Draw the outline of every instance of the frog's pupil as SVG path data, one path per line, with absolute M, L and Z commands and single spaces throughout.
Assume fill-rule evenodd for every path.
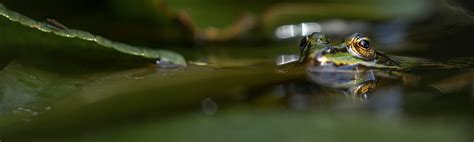
M 359 42 L 359 45 L 364 48 L 366 49 L 370 48 L 370 44 L 367 40 L 363 40 Z

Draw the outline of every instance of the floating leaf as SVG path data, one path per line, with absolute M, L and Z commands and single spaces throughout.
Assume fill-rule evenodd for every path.
M 185 65 L 186 63 L 183 57 L 176 53 L 171 51 L 132 46 L 127 44 L 116 42 L 110 40 L 90 33 L 78 30 L 65 28 L 66 29 L 42 22 L 38 22 L 32 19 L 10 10 L 0 4 L 0 15 L 4 17 L 0 19 L 0 26 L 2 29 L 0 33 L 2 37 L 0 40 L 0 45 L 4 45 L 2 48 L 7 48 L 22 47 L 25 52 L 32 52 L 34 47 L 43 47 L 39 50 L 41 51 L 53 49 L 54 52 L 60 51 L 79 52 L 76 54 L 82 54 L 81 52 L 106 52 L 95 55 L 99 56 L 110 56 L 106 54 L 118 54 L 116 52 L 128 55 L 149 59 L 158 59 L 172 63 L 181 65 Z M 115 57 L 123 56 L 125 55 L 115 55 Z
M 130 43 L 136 45 L 143 45 L 155 49 L 155 45 L 170 44 L 190 44 L 194 39 L 193 29 L 187 25 L 188 23 L 180 17 L 180 15 L 167 7 L 165 1 L 161 0 L 99 0 L 101 1 L 93 0 L 69 1 L 55 0 L 32 1 L 25 0 L 4 0 L 2 2 L 6 7 L 35 19 L 42 19 L 53 18 L 59 21 L 65 25 L 106 37 L 115 41 Z

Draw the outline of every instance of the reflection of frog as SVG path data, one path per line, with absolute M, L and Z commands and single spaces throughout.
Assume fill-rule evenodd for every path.
M 330 44 L 328 38 L 324 34 L 315 32 L 303 38 L 300 45 L 300 56 L 297 63 L 312 66 L 316 66 L 321 65 L 332 64 L 337 66 L 354 65 L 360 65 L 373 68 L 400 68 L 400 63 L 391 59 L 387 56 L 381 52 L 375 51 L 371 45 L 371 41 L 370 38 L 363 34 L 355 33 L 344 39 L 342 43 L 335 45 Z
M 362 66 L 341 66 L 321 65 L 323 66 L 310 67 L 308 74 L 308 80 L 314 84 L 332 88 L 338 90 L 342 91 L 341 93 L 352 98 L 353 101 L 359 102 L 363 102 L 367 101 L 372 93 L 375 89 L 377 81 L 376 72 L 371 69 L 368 69 Z

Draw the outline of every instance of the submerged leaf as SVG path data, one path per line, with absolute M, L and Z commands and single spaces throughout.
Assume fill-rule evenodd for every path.
M 95 127 L 107 127 L 107 125 L 114 125 L 118 121 L 136 119 L 136 115 L 142 118 L 154 116 L 164 117 L 189 111 L 194 109 L 196 105 L 200 106 L 201 102 L 207 98 L 211 98 L 216 102 L 224 104 L 245 98 L 245 92 L 253 88 L 257 88 L 293 79 L 293 78 L 302 76 L 302 72 L 283 74 L 276 73 L 267 66 L 256 69 L 252 68 L 218 69 L 203 67 L 190 66 L 184 70 L 180 69 L 160 71 L 153 68 L 146 68 L 134 70 L 128 70 L 110 74 L 105 76 L 97 75 L 87 75 L 90 79 L 86 79 L 82 76 L 76 76 L 73 78 L 58 78 L 46 76 L 41 78 L 47 78 L 53 82 L 37 87 L 36 91 L 42 94 L 56 95 L 67 94 L 69 95 L 64 98 L 48 103 L 52 110 L 45 111 L 34 117 L 30 123 L 20 123 L 11 122 L 2 127 L 0 132 L 4 139 L 12 138 L 16 139 L 17 134 L 24 135 L 31 135 L 33 137 L 49 137 L 55 135 L 81 133 Z M 57 128 L 67 130 L 60 133 L 50 131 Z M 44 133 L 38 135 L 30 132 L 36 131 Z M 21 84 L 16 86 L 27 88 L 32 88 Z M 60 90 L 60 94 L 48 90 Z M 9 84 L 4 84 L 4 86 L 16 87 Z M 9 79 L 14 83 L 19 81 Z M 55 75 L 48 72 L 47 75 Z M 38 84 L 36 81 L 31 84 Z M 61 86 L 61 88 L 54 87 Z

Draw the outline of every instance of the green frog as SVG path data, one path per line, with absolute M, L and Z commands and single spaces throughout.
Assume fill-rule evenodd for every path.
M 296 64 L 305 68 L 307 72 L 307 79 L 312 85 L 329 87 L 342 92 L 346 96 L 350 96 L 354 101 L 361 102 L 368 100 L 370 96 L 375 89 L 378 81 L 377 76 L 384 75 L 385 72 L 376 70 L 374 69 L 402 69 L 401 63 L 392 59 L 383 53 L 374 49 L 370 38 L 366 35 L 359 33 L 354 33 L 347 37 L 340 43 L 331 43 L 328 37 L 324 33 L 315 32 L 303 38 L 299 47 L 300 49 L 300 55 L 287 55 L 281 56 L 276 60 L 277 65 L 283 67 L 286 65 L 294 65 Z
M 371 68 L 388 68 L 399 69 L 402 67 L 398 61 L 393 60 L 383 53 L 375 50 L 372 46 L 371 39 L 367 36 L 363 34 L 359 33 L 355 33 L 345 38 L 342 43 L 336 44 L 331 44 L 329 39 L 324 33 L 315 32 L 303 38 L 300 45 L 300 55 L 297 63 L 301 65 L 312 66 L 329 65 L 327 64 L 338 66 L 363 66 Z

